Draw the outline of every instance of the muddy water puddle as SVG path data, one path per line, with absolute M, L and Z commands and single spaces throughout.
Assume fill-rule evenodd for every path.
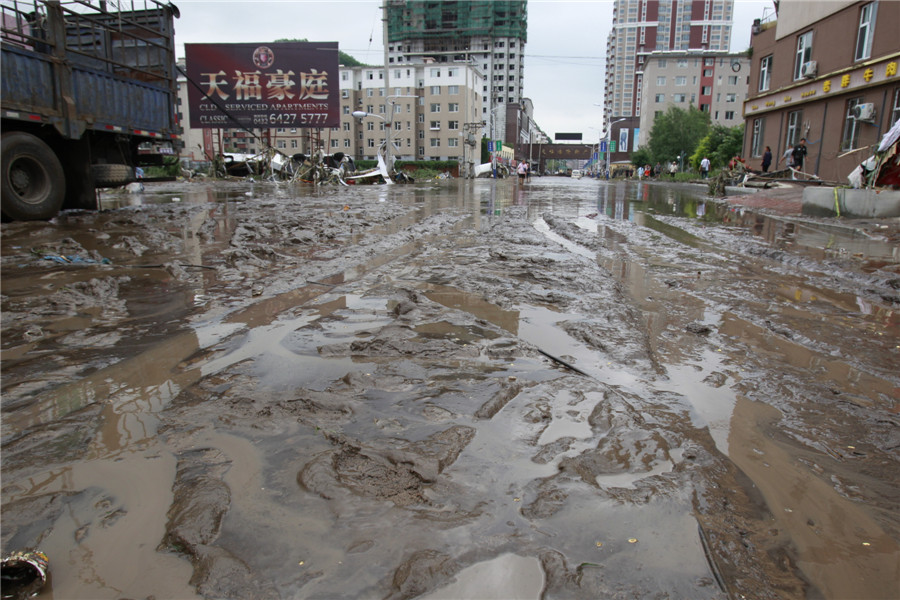
M 892 497 L 896 477 L 897 323 L 885 275 L 868 279 L 856 260 L 834 266 L 823 227 L 724 211 L 678 188 L 536 178 L 529 184 L 481 181 L 292 194 L 281 187 L 243 184 L 151 190 L 149 201 L 54 225 L 13 225 L 3 233 L 3 549 L 38 544 L 51 556 L 54 597 L 495 597 L 550 598 L 670 595 L 674 597 L 888 597 L 896 585 L 898 515 Z M 52 266 L 28 255 L 28 235 L 51 248 L 63 235 L 113 261 L 113 265 Z M 80 293 L 61 313 L 35 311 L 63 298 L 30 282 L 27 271 L 34 266 Z M 875 236 L 871 247 L 840 240 L 830 247 L 889 260 Z M 205 267 L 128 272 L 136 262 L 166 265 L 172 261 Z M 78 333 L 84 349 L 58 353 L 61 332 Z M 125 275 L 117 287 L 82 284 Z M 41 370 L 38 357 L 51 357 L 56 374 Z

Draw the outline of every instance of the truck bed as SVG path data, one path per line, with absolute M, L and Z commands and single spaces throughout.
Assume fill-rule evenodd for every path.
M 175 133 L 173 119 L 174 98 L 170 89 L 77 65 L 70 66 L 75 122 L 70 130 L 60 109 L 63 99 L 57 85 L 56 69 L 65 69 L 48 55 L 4 44 L 2 51 L 3 76 L 0 90 L 5 118 L 17 118 L 11 113 L 18 113 L 18 119 L 34 121 L 39 116 L 42 122 L 54 125 L 62 133 L 68 132 L 70 137 L 79 137 L 86 128 L 107 131 L 120 129 L 129 133 L 140 131 L 167 137 Z

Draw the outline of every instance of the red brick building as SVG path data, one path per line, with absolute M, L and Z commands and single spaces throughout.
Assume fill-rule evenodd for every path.
M 770 145 L 773 155 L 772 170 L 784 168 L 783 153 L 806 137 L 808 152 L 803 170 L 824 180 L 842 182 L 855 167 L 869 156 L 883 135 L 900 117 L 900 76 L 897 69 L 900 58 L 900 2 L 834 0 L 826 2 L 812 2 L 801 0 L 781 0 L 775 21 L 755 24 L 751 41 L 752 55 L 749 95 L 744 104 L 745 133 L 744 156 L 751 168 L 760 168 L 765 147 Z

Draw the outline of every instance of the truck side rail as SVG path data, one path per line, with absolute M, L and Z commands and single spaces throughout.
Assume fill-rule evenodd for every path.
M 176 6 L 152 0 L 119 1 L 115 5 L 133 10 L 108 12 L 105 1 L 70 0 L 65 7 L 57 0 L 0 0 L 3 57 L 2 100 L 4 118 L 13 117 L 9 111 L 22 111 L 18 118 L 52 124 L 66 138 L 77 139 L 88 129 L 152 137 L 176 137 L 178 130 L 174 115 L 176 85 L 173 17 L 179 15 Z

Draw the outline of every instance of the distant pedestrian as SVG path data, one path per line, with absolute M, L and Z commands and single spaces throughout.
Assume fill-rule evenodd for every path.
M 767 173 L 772 161 L 772 153 L 770 147 L 766 145 L 764 154 L 762 160 L 762 172 Z
M 805 138 L 801 138 L 798 144 L 792 149 L 791 156 L 792 156 L 794 169 L 801 171 L 803 170 L 803 164 L 807 153 L 806 140 Z
M 524 161 L 519 163 L 517 170 L 519 181 L 524 182 L 526 178 L 527 174 L 527 167 Z
M 704 179 L 708 178 L 710 167 L 710 162 L 708 158 L 704 156 L 700 164 L 700 170 L 702 178 Z
M 525 162 L 526 176 L 526 181 L 530 181 L 531 177 L 531 172 L 530 163 Z
M 792 147 L 788 147 L 782 156 L 785 162 L 785 166 L 788 168 L 793 168 L 793 162 L 792 155 L 793 149 Z
M 673 161 L 672 161 L 669 166 L 669 171 L 670 177 L 674 180 L 676 174 L 678 170 L 677 164 Z
M 643 177 L 644 173 L 644 168 L 643 166 L 639 166 L 637 170 L 637 176 L 640 181 Z
M 653 172 L 655 177 L 656 176 L 657 177 L 662 174 L 662 167 L 661 165 L 658 161 L 655 166 Z

